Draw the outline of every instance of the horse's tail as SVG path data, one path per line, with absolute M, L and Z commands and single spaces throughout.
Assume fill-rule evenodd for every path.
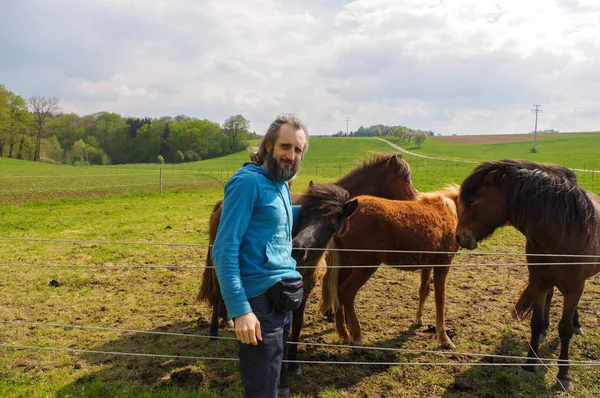
M 514 308 L 515 314 L 517 316 L 521 319 L 527 318 L 532 311 L 533 307 L 533 297 L 531 288 L 529 283 L 527 284 Z
M 323 314 L 327 313 L 330 309 L 337 310 L 340 306 L 338 294 L 341 259 L 340 251 L 337 250 L 336 239 L 333 240 L 329 248 L 333 250 L 328 250 L 327 269 L 323 279 L 321 301 L 319 311 Z
M 217 229 L 220 218 L 220 212 L 222 204 L 222 201 L 218 201 L 215 205 L 209 221 L 209 246 L 206 259 L 206 267 L 203 273 L 202 281 L 200 289 L 196 298 L 196 301 L 206 303 L 213 307 L 217 306 L 221 299 L 220 289 L 212 257 L 212 246 L 216 238 Z
M 210 247 L 208 250 L 206 262 L 206 267 L 203 273 L 201 285 L 200 289 L 195 301 L 207 303 L 211 306 L 215 306 L 219 304 L 220 296 L 220 289 L 214 266 L 212 259 L 212 250 Z

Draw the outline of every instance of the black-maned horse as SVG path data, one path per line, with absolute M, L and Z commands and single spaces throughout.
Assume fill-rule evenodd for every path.
M 525 372 L 534 372 L 541 340 L 548 326 L 550 304 L 553 288 L 557 287 L 564 297 L 562 314 L 559 324 L 561 347 L 557 386 L 571 391 L 573 385 L 568 365 L 570 339 L 574 333 L 581 333 L 577 307 L 584 290 L 585 281 L 600 271 L 600 198 L 578 186 L 574 173 L 564 167 L 556 165 L 545 165 L 523 160 L 501 160 L 503 161 L 481 163 L 462 183 L 459 198 L 459 220 L 456 233 L 457 242 L 464 248 L 475 249 L 479 241 L 491 235 L 495 229 L 508 222 L 525 235 L 529 281 L 515 308 L 518 314 L 525 315 L 532 310 L 531 329 L 531 346 Z M 536 265 L 536 263 L 564 263 L 555 265 Z

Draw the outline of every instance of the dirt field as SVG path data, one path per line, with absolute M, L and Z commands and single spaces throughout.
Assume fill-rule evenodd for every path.
M 433 139 L 443 141 L 467 144 L 485 144 L 509 142 L 528 141 L 532 139 L 532 134 L 499 134 L 497 135 L 468 135 L 446 136 L 442 136 L 430 137 Z M 544 138 L 542 134 L 538 134 L 537 140 L 543 140 Z

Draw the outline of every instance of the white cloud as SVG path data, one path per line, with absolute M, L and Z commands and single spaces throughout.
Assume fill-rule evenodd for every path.
M 530 131 L 534 121 L 529 109 L 534 102 L 544 105 L 539 126 L 566 131 L 600 129 L 599 83 L 595 72 L 600 66 L 600 4 L 592 0 L 581 1 L 395 0 L 324 1 L 258 0 L 233 1 L 155 0 L 88 0 L 34 0 L 9 3 L 0 16 L 0 82 L 20 95 L 58 95 L 65 112 L 90 113 L 104 110 L 138 116 L 187 115 L 221 121 L 232 114 L 243 113 L 261 133 L 278 112 L 295 112 L 305 119 L 313 134 L 345 130 L 345 117 L 351 118 L 350 128 L 379 123 L 398 124 L 445 133 L 485 133 Z

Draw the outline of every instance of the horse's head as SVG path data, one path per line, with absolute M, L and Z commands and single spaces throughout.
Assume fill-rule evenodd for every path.
M 496 163 L 486 162 L 477 167 L 461 185 L 458 201 L 458 223 L 456 233 L 457 243 L 462 247 L 468 249 L 475 249 L 480 241 L 491 235 L 495 229 L 505 224 L 508 219 L 509 178 L 506 174 L 506 166 Z
M 335 183 L 346 189 L 352 197 L 360 195 L 368 195 L 397 200 L 414 200 L 418 193 L 412 183 L 411 171 L 409 165 L 403 158 L 401 154 L 376 153 L 363 161 L 363 163 Z
M 391 192 L 389 199 L 404 200 L 412 200 L 416 198 L 419 193 L 412 183 L 412 176 L 409 164 L 404 159 L 400 153 L 395 154 L 389 155 L 389 158 L 385 164 L 384 170 L 386 170 L 387 174 L 383 180 L 383 183 L 389 185 Z
M 345 219 L 353 213 L 358 205 L 356 200 L 349 201 L 349 195 L 346 190 L 334 184 L 315 184 L 311 182 L 308 191 L 303 197 L 301 201 L 302 208 L 298 222 L 294 226 L 294 234 L 292 255 L 299 265 L 317 263 L 332 238 L 345 224 Z M 322 250 L 306 250 L 308 249 L 324 249 Z

